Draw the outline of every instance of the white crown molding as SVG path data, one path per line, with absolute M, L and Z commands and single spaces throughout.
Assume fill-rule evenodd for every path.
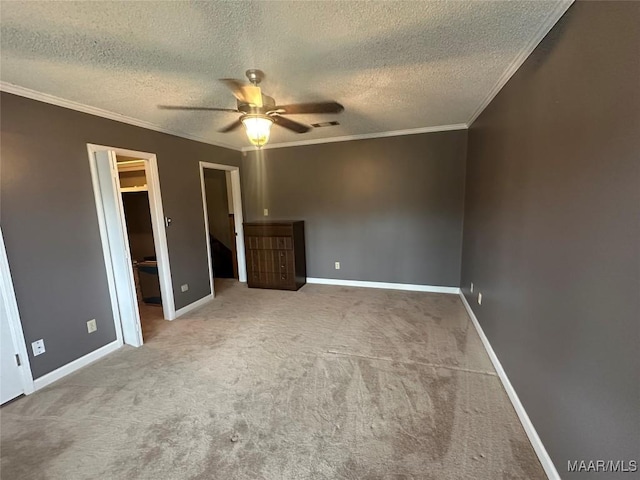
M 5 82 L 0 81 L 0 90 L 8 93 L 77 111 L 127 124 L 200 142 L 233 150 L 240 151 L 240 148 L 227 144 L 219 142 L 213 142 L 205 138 L 182 132 L 171 130 L 152 123 L 130 117 L 62 98 Z
M 260 148 L 252 146 L 242 147 L 240 151 L 245 152 L 261 150 L 299 146 L 320 144 L 358 140 L 398 136 L 447 131 L 468 129 L 468 124 L 452 124 L 447 125 L 424 127 L 410 129 L 380 132 L 365 134 L 358 134 L 345 136 L 325 138 L 321 139 L 305 140 L 290 142 L 268 144 Z
M 573 3 L 575 0 L 560 0 L 556 6 L 549 14 L 543 23 L 531 39 L 518 54 L 513 61 L 502 74 L 494 86 L 476 109 L 467 122 L 470 128 L 472 124 L 497 95 L 506 84 L 531 54 L 543 39 Z
M 167 129 L 155 124 L 116 113 L 58 97 L 9 83 L 0 81 L 0 90 L 12 94 L 77 111 L 159 132 L 237 151 L 245 152 L 259 150 L 253 146 L 239 147 L 219 142 L 213 142 L 209 139 L 186 133 Z M 268 144 L 261 149 L 283 148 L 297 146 L 318 144 L 387 137 L 456 130 L 469 128 L 467 124 L 454 124 L 448 125 L 425 127 L 410 129 L 344 136 L 310 140 L 306 140 L 273 144 Z

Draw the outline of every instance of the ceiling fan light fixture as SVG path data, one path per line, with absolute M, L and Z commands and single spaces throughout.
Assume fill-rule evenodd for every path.
M 249 114 L 242 117 L 241 121 L 245 128 L 248 139 L 255 146 L 260 147 L 264 145 L 268 142 L 270 135 L 270 129 L 274 122 L 270 116 L 258 114 Z

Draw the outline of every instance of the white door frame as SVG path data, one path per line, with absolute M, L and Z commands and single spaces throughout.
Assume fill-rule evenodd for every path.
M 204 177 L 204 169 L 222 170 L 230 173 L 231 179 L 231 193 L 232 197 L 234 214 L 236 250 L 238 269 L 238 280 L 241 282 L 247 282 L 247 277 L 245 251 L 243 228 L 243 214 L 240 175 L 240 171 L 239 167 L 199 161 L 204 218 L 206 247 L 207 245 L 208 262 L 211 292 L 215 295 L 214 291 L 213 270 L 209 237 L 209 226 Z
M 165 319 L 172 320 L 176 318 L 174 298 L 171 276 L 165 225 L 165 219 L 162 202 L 157 162 L 157 156 L 153 153 L 143 152 L 108 146 L 87 144 L 88 153 L 101 238 L 116 330 L 118 341 L 123 341 L 121 320 L 117 303 L 116 280 L 111 267 L 111 256 L 104 211 L 102 205 L 101 194 L 95 162 L 95 152 L 110 151 L 118 155 L 138 158 L 144 161 L 150 207 L 154 244 L 157 260 L 160 288 L 162 300 L 163 314 Z M 120 184 L 115 182 L 117 194 L 121 195 Z M 126 226 L 122 217 L 122 227 L 126 233 Z M 134 321 L 140 322 L 139 316 Z M 132 291 L 132 295 L 136 296 L 136 292 Z M 122 239 L 124 244 L 127 239 Z
M 8 318 L 8 322 L 13 342 L 14 345 L 20 358 L 20 370 L 24 393 L 28 395 L 34 392 L 35 388 L 28 354 L 14 289 L 7 256 L 1 226 L 0 229 L 0 300 L 4 303 Z

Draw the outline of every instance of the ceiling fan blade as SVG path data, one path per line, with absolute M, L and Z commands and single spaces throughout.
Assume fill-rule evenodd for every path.
M 231 112 L 238 113 L 240 112 L 236 109 L 209 107 L 185 106 L 160 105 L 158 105 L 158 109 L 173 110 L 180 110 L 203 111 L 214 111 Z
M 345 108 L 340 104 L 333 101 L 326 102 L 321 102 L 303 103 L 284 105 L 279 105 L 275 107 L 275 110 L 282 111 L 283 114 L 336 114 L 342 112 Z
M 257 107 L 263 107 L 262 95 L 260 87 L 242 82 L 236 79 L 224 78 L 225 79 L 218 79 L 227 86 L 232 92 L 235 97 L 242 102 L 253 105 Z
M 221 133 L 227 133 L 232 131 L 242 126 L 240 119 L 239 119 L 223 128 L 219 130 L 217 130 Z
M 294 121 L 278 115 L 273 115 L 272 117 L 275 123 L 285 128 L 298 133 L 305 133 L 311 130 L 312 127 Z

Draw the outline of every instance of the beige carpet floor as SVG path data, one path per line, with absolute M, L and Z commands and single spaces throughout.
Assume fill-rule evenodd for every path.
M 161 320 L 159 309 L 145 310 L 145 345 L 138 349 L 127 347 L 30 396 L 13 401 L 0 410 L 2 479 L 456 479 L 544 479 L 544 473 L 458 296 L 452 295 L 308 285 L 296 292 L 250 289 L 233 281 L 217 282 L 217 299 L 173 322 Z

